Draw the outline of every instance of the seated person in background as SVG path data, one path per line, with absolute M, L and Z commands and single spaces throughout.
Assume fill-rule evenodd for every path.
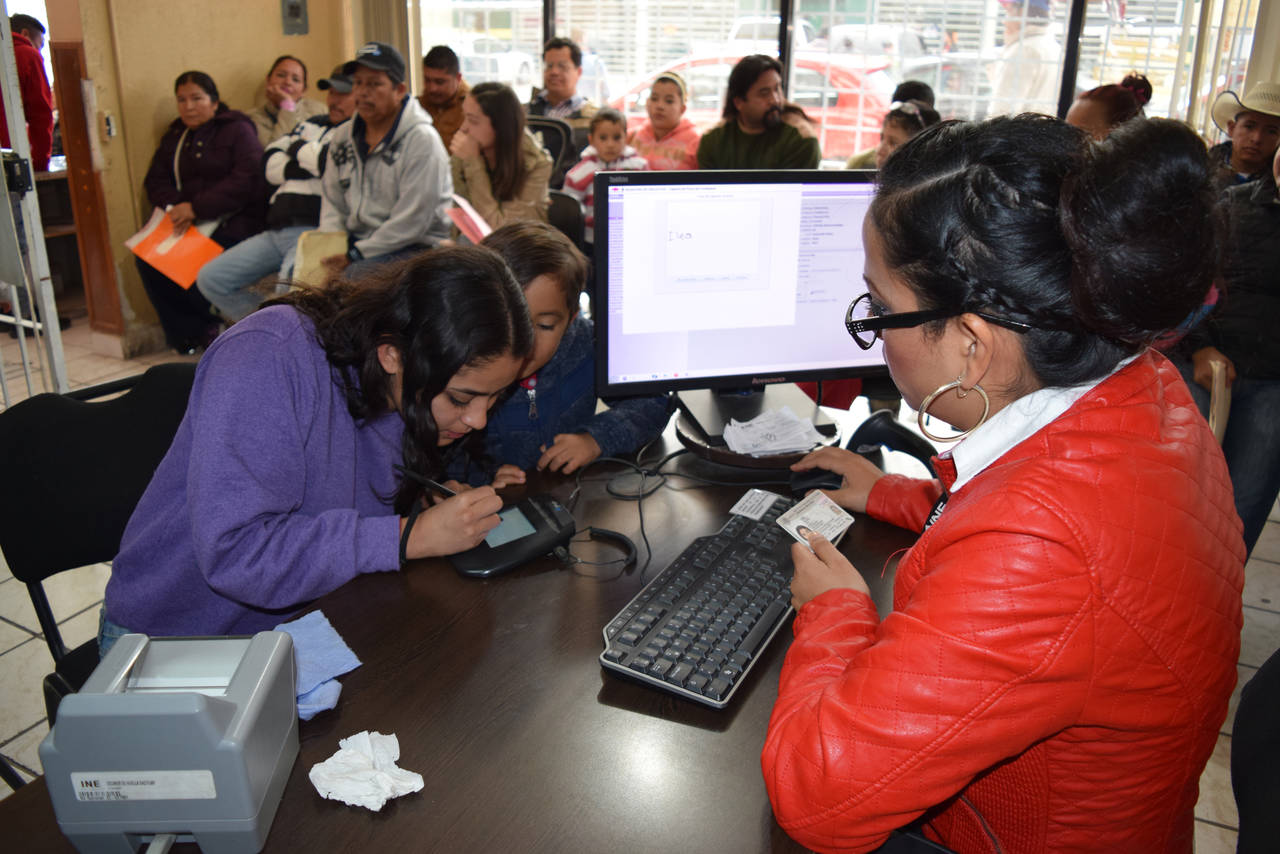
M 871 851 L 895 829 L 915 822 L 928 838 L 960 852 L 1191 852 L 1197 785 L 1226 717 L 1240 646 L 1244 552 L 1223 456 L 1175 368 L 1147 343 L 1199 305 L 1217 266 L 1217 191 L 1204 144 L 1182 123 L 1158 119 L 1129 121 L 1100 144 L 1051 116 L 1019 116 L 936 125 L 909 142 L 887 162 L 863 228 L 867 292 L 853 303 L 850 330 L 859 347 L 881 340 L 888 369 L 910 407 L 960 429 L 960 444 L 935 459 L 940 481 L 888 475 L 853 452 L 828 447 L 807 456 L 795 469 L 825 468 L 843 475 L 842 487 L 827 494 L 848 509 L 922 533 L 897 564 L 892 611 L 881 619 L 859 571 L 820 535 L 792 547 L 795 640 L 787 652 L 761 761 L 776 819 L 798 842 L 821 851 Z
M 318 88 L 327 91 L 328 114 L 307 119 L 268 146 L 263 161 L 266 182 L 275 189 L 270 201 L 266 222 L 268 230 L 247 239 L 209 262 L 200 270 L 196 284 L 200 291 L 224 317 L 234 323 L 256 309 L 265 298 L 251 289 L 264 276 L 278 271 L 280 285 L 286 287 L 292 276 L 298 238 L 303 232 L 317 227 L 321 205 L 321 182 L 329 139 L 336 127 L 350 118 L 355 110 L 351 79 L 342 73 L 342 66 L 337 66 L 330 77 L 319 81 Z
M 487 81 L 472 88 L 463 103 L 463 124 L 450 145 L 453 192 L 466 199 L 493 229 L 509 222 L 529 219 L 546 220 L 549 197 L 548 193 L 553 164 L 549 156 L 526 129 L 525 114 L 514 92 L 504 84 Z
M 684 117 L 688 98 L 687 87 L 682 77 L 674 72 L 665 72 L 652 83 L 646 105 L 649 120 L 630 136 L 629 141 L 640 155 L 646 159 L 653 170 L 691 170 L 697 168 L 697 150 L 701 135 L 692 121 Z
M 442 44 L 431 48 L 423 58 L 423 91 L 418 101 L 431 117 L 435 128 L 447 151 L 455 134 L 463 123 L 463 101 L 470 89 L 461 76 L 459 59 L 452 49 Z
M 1205 322 L 1188 332 L 1173 355 L 1203 414 L 1208 415 L 1212 380 L 1212 361 L 1223 362 L 1232 398 L 1222 446 L 1230 473 L 1236 509 L 1243 523 L 1246 549 L 1251 554 L 1280 492 L 1280 346 L 1274 323 L 1280 316 L 1280 204 L 1280 149 L 1273 157 L 1271 174 L 1254 182 L 1230 187 L 1226 192 L 1230 229 L 1222 274 L 1225 290 Z
M 562 119 L 568 123 L 573 132 L 573 146 L 565 155 L 561 170 L 552 176 L 551 187 L 561 187 L 564 172 L 576 161 L 576 156 L 587 144 L 588 123 L 599 107 L 577 92 L 577 86 L 582 73 L 582 51 L 576 43 L 563 37 L 549 39 L 543 49 L 544 72 L 543 89 L 535 94 L 527 106 L 528 114 Z
M 891 104 L 912 101 L 917 101 L 927 105 L 932 109 L 935 104 L 935 95 L 932 88 L 924 82 L 915 80 L 906 80 L 896 86 L 891 98 Z M 847 160 L 846 169 L 876 169 L 876 154 L 879 146 L 856 153 Z
M 248 634 L 272 628 L 292 612 L 362 573 L 396 571 L 406 559 L 452 554 L 473 547 L 497 524 L 501 501 L 490 487 L 467 490 L 445 500 L 432 499 L 415 479 L 396 475 L 396 465 L 431 478 L 442 477 L 444 447 L 485 426 L 489 410 L 531 351 L 532 335 L 527 306 L 510 272 L 491 251 L 464 247 L 444 248 L 371 272 L 364 282 L 339 281 L 326 290 L 298 290 L 236 324 L 211 347 L 198 366 L 186 416 L 125 529 L 106 590 L 100 637 L 102 654 L 126 630 L 162 636 Z M 413 525 L 406 517 L 427 504 Z
M 166 212 L 176 231 L 204 223 L 218 223 L 209 237 L 227 249 L 262 230 L 262 202 L 265 197 L 261 167 L 263 152 L 250 118 L 221 102 L 213 79 L 201 71 L 187 71 L 178 77 L 174 87 L 179 115 L 161 138 L 143 183 L 150 204 Z M 185 289 L 139 258 L 135 261 L 146 292 L 157 312 L 169 347 L 183 354 L 193 354 L 209 344 L 222 328 L 198 287 Z
M 579 296 L 586 280 L 587 260 L 560 231 L 545 223 L 523 222 L 502 227 L 486 237 L 483 245 L 501 254 L 523 287 L 534 326 L 534 349 L 520 370 L 520 380 L 512 395 L 493 411 L 484 438 L 485 453 L 492 465 L 501 465 L 492 481 L 496 487 L 525 481 L 525 471 L 534 468 L 571 473 L 598 458 L 633 453 L 660 435 L 671 413 L 668 397 L 660 396 L 607 399 L 608 410 L 596 413 L 593 323 L 579 314 Z M 487 482 L 489 477 L 472 469 L 472 482 Z
M 763 169 L 818 168 L 822 153 L 815 138 L 805 136 L 781 118 L 783 105 L 781 64 L 773 57 L 758 54 L 745 57 L 736 64 L 730 74 L 723 113 L 724 122 L 702 135 L 697 156 L 699 169 Z
M 1118 84 L 1109 84 L 1091 89 L 1077 96 L 1064 118 L 1067 123 L 1085 130 L 1096 140 L 1102 140 L 1119 125 L 1133 118 L 1143 116 L 1143 108 L 1151 99 L 1153 93 L 1152 86 L 1145 76 L 1135 72 L 1128 75 Z
M 620 112 L 611 108 L 603 108 L 591 120 L 588 146 L 583 150 L 580 161 L 565 175 L 564 192 L 578 200 L 584 206 L 584 239 L 587 244 L 594 244 L 594 175 L 601 171 L 647 171 L 649 167 L 648 161 L 625 142 L 626 120 Z
M 356 114 L 332 134 L 322 181 L 321 231 L 348 233 L 348 253 L 322 259 L 331 274 L 361 275 L 374 265 L 433 247 L 449 235 L 448 214 L 453 190 L 447 154 L 425 111 L 407 93 L 404 59 L 393 46 L 371 41 L 358 50 L 356 58 L 343 65 L 343 73 L 352 79 Z
M 851 157 L 845 167 L 851 169 L 881 169 L 894 151 L 917 134 L 940 121 L 940 117 L 936 110 L 924 102 L 908 100 L 900 102 L 893 102 L 883 120 L 880 144 L 874 149 Z
M 1212 147 L 1209 154 L 1220 164 L 1225 183 L 1244 183 L 1265 177 L 1280 141 L 1280 83 L 1264 82 L 1253 86 L 1242 100 L 1232 91 L 1223 91 L 1215 101 L 1210 112 L 1215 124 L 1228 135 L 1228 139 Z
M 307 87 L 307 69 L 300 59 L 285 54 L 276 59 L 268 73 L 265 84 L 265 103 L 247 113 L 255 125 L 260 143 L 264 146 L 288 133 L 298 124 L 313 116 L 322 115 L 327 111 L 325 105 L 303 96 Z

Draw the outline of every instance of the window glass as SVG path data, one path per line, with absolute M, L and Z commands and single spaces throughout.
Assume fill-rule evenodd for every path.
M 514 89 L 521 101 L 528 101 L 535 86 L 541 88 L 542 2 L 522 0 L 453 0 L 448 4 L 421 5 L 423 53 L 438 44 L 448 45 L 457 53 L 463 78 L 470 84 L 493 81 L 505 83 Z

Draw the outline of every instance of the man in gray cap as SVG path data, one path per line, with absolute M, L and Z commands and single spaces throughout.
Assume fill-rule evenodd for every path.
M 1231 183 L 1244 183 L 1266 176 L 1270 171 L 1273 157 L 1280 142 L 1280 83 L 1265 82 L 1254 85 L 1242 99 L 1230 90 L 1222 92 L 1214 102 L 1211 113 L 1215 124 L 1227 134 L 1229 139 L 1211 148 L 1211 153 L 1231 175 Z
M 449 234 L 447 211 L 452 203 L 452 181 L 448 156 L 428 114 L 408 94 L 403 56 L 392 46 L 372 41 L 359 48 L 355 59 L 346 63 L 342 71 L 352 79 L 356 116 L 334 132 L 322 181 L 321 230 L 348 234 L 348 252 L 322 259 L 327 270 L 353 278 L 371 266 L 434 247 Z
M 263 160 L 266 180 L 273 188 L 267 219 L 268 230 L 237 244 L 201 268 L 196 286 L 226 319 L 235 322 L 254 311 L 268 294 L 251 287 L 263 277 L 278 272 L 278 288 L 286 289 L 293 272 L 298 237 L 305 231 L 316 228 L 320 218 L 321 200 L 321 176 L 324 171 L 328 144 L 337 127 L 347 121 L 355 110 L 355 101 L 351 79 L 339 65 L 329 77 L 318 82 L 318 88 L 327 93 L 327 114 L 312 117 L 298 124 L 288 133 L 268 145 Z

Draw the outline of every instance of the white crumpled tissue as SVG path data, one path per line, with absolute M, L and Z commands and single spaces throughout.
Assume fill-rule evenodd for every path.
M 353 806 L 360 806 L 378 812 L 389 799 L 421 790 L 425 784 L 421 775 L 395 766 L 400 753 L 397 735 L 363 731 L 339 741 L 340 749 L 328 759 L 313 766 L 308 777 L 322 797 L 338 800 Z

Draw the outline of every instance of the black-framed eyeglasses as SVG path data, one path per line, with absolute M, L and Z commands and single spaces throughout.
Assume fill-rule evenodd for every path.
M 915 327 L 931 321 L 940 320 L 966 313 L 972 313 L 992 323 L 1019 333 L 1024 333 L 1034 328 L 1028 324 L 979 312 L 969 312 L 965 310 L 938 309 L 884 314 L 876 314 L 874 304 L 869 293 L 865 293 L 852 301 L 847 311 L 845 321 L 846 329 L 858 345 L 865 350 L 872 349 L 882 330 Z

